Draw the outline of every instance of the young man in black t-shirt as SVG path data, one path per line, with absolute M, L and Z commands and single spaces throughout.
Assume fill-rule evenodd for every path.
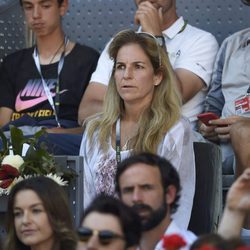
M 77 44 L 69 40 L 65 35 L 62 28 L 61 17 L 66 13 L 68 6 L 68 0 L 20 0 L 27 24 L 31 30 L 35 33 L 36 39 L 36 45 L 31 48 L 21 50 L 8 56 L 4 59 L 0 69 L 0 127 L 5 125 L 14 120 L 22 124 L 29 125 L 30 120 L 32 125 L 41 125 L 50 128 L 47 132 L 58 133 L 65 133 L 72 132 L 72 128 L 79 127 L 77 121 L 79 103 L 85 91 L 92 73 L 95 69 L 99 54 L 94 50 L 86 46 Z

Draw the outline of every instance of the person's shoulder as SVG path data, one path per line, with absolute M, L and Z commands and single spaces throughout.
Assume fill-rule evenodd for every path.
M 82 44 L 76 43 L 74 49 L 77 53 L 83 54 L 85 56 L 92 56 L 99 57 L 99 52 L 93 48 L 84 44 Z
M 25 57 L 32 57 L 33 49 L 34 48 L 23 48 L 25 49 L 18 50 L 10 54 L 9 54 L 5 57 L 4 57 L 3 61 L 8 62 L 17 62 L 21 60 Z
M 191 37 L 196 38 L 207 39 L 205 40 L 216 41 L 217 43 L 215 36 L 211 33 L 207 31 L 191 25 L 189 24 L 188 23 L 186 28 L 187 32 Z
M 182 116 L 180 118 L 174 125 L 171 129 L 170 131 L 174 131 L 176 130 L 180 131 L 180 129 L 184 131 L 192 129 L 191 128 L 190 122 L 186 117 Z
M 165 233 L 168 234 L 177 234 L 184 238 L 184 239 L 188 244 L 189 245 L 193 243 L 197 238 L 197 236 L 192 232 L 188 230 L 182 229 L 178 226 L 174 220 L 172 220 L 171 224 L 170 224 Z
M 25 48 L 12 53 L 3 58 L 3 60 L 1 64 L 3 70 L 10 71 L 10 73 L 14 75 L 14 72 L 20 70 L 21 66 L 27 68 L 31 63 L 33 59 L 32 55 L 33 51 L 33 48 Z
M 243 46 L 244 48 L 244 44 L 248 44 L 246 43 L 249 39 L 250 33 L 250 28 L 245 28 L 247 29 L 240 30 L 232 34 L 227 37 L 222 41 L 218 55 L 225 55 L 227 52 L 229 55 L 236 49 L 240 47 L 238 46 Z
M 192 231 L 186 230 L 182 229 L 184 230 L 181 230 L 181 234 L 189 244 L 192 244 L 197 238 L 197 237 Z
M 250 35 L 250 28 L 246 28 L 246 29 L 241 30 L 234 33 L 225 38 L 223 42 L 228 42 L 238 40 L 242 41 L 245 37 L 246 38 L 248 39 Z
M 192 140 L 192 128 L 190 123 L 188 119 L 183 117 L 180 117 L 180 119 L 176 121 L 176 123 L 169 129 L 165 135 L 164 140 L 164 144 L 166 143 L 168 144 L 170 137 L 171 139 L 171 141 L 175 143 L 179 143 L 179 140 L 183 140 L 188 141 Z
M 98 113 L 93 115 L 92 115 L 86 118 L 86 120 L 84 122 L 84 127 L 88 128 L 87 129 L 91 127 L 95 122 L 96 124 L 96 122 L 101 120 L 103 116 L 103 113 Z

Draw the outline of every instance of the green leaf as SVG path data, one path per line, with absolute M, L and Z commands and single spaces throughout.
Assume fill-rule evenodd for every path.
M 42 129 L 38 131 L 32 136 L 36 139 L 37 142 L 39 138 L 43 135 L 47 134 L 46 130 L 44 129 Z
M 16 154 L 22 155 L 23 144 L 25 143 L 30 144 L 26 154 L 23 158 L 24 162 L 19 169 L 20 173 L 23 177 L 26 175 L 46 175 L 51 173 L 62 177 L 63 179 L 69 181 L 77 175 L 74 170 L 70 169 L 65 169 L 59 166 L 55 161 L 54 157 L 47 151 L 47 147 L 44 142 L 38 143 L 40 137 L 47 134 L 46 130 L 41 130 L 37 132 L 31 137 L 24 137 L 22 130 L 14 126 L 10 126 L 10 142 L 6 137 L 2 131 L 0 131 L 0 137 L 3 143 L 3 149 L 0 153 L 0 163 L 4 156 L 8 155 L 10 146 L 12 146 L 13 153 Z
M 23 145 L 25 141 L 25 138 L 21 129 L 18 129 L 18 128 L 14 126 L 10 126 L 10 132 L 12 148 L 14 154 L 22 155 L 22 151 Z
M 1 157 L 2 159 L 7 153 L 8 155 L 9 147 L 8 141 L 5 135 L 1 129 L 0 131 L 0 135 L 2 142 L 2 150 L 0 151 Z

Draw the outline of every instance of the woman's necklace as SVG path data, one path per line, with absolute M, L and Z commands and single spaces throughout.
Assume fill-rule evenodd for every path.
M 118 118 L 116 124 L 115 128 L 116 134 L 116 142 L 115 146 L 116 150 L 116 159 L 117 163 L 121 162 L 121 151 L 124 150 L 129 150 L 128 145 L 129 141 L 136 135 L 134 135 L 125 140 L 125 143 L 122 148 L 121 145 L 121 123 L 120 118 Z

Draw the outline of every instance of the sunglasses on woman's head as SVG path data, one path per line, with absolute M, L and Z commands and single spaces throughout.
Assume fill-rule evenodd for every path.
M 149 38 L 153 40 L 155 43 L 155 44 L 157 47 L 158 54 L 159 66 L 162 66 L 162 63 L 160 51 L 160 47 L 161 47 L 157 39 L 153 34 L 146 32 L 139 31 L 134 33 L 136 33 L 136 34 L 141 36 L 147 39 Z M 115 35 L 114 39 L 119 36 L 121 36 L 121 34 L 125 33 L 125 34 L 129 32 L 133 32 L 132 30 L 126 29 L 128 30 L 123 30 L 119 32 Z
M 152 34 L 147 32 L 143 32 L 141 31 L 139 32 L 135 32 L 138 34 L 147 38 L 153 39 L 154 40 L 157 47 L 158 54 L 159 60 L 159 66 L 161 66 L 161 59 L 160 48 L 161 46 L 158 41 L 156 37 L 157 36 L 155 36 Z
M 113 232 L 109 230 L 93 230 L 89 228 L 85 227 L 80 227 L 78 230 L 78 236 L 80 241 L 84 242 L 88 242 L 90 238 L 94 235 L 98 236 L 99 241 L 102 245 L 106 245 L 110 244 L 113 239 L 120 239 L 124 240 L 124 237 Z

